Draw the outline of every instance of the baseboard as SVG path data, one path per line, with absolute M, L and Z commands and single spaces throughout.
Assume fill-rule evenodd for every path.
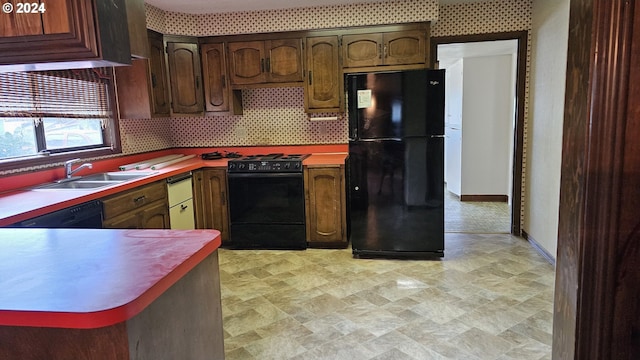
M 533 237 L 529 235 L 526 231 L 522 230 L 522 237 L 531 243 L 531 244 L 534 248 L 539 253 L 551 264 L 555 267 L 556 265 L 556 260 L 554 256 L 553 256 L 544 249 Z
M 506 195 L 460 195 L 460 201 L 479 202 L 508 202 L 508 196 Z

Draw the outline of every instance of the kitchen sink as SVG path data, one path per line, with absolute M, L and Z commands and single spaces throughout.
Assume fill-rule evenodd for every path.
M 118 181 L 120 182 L 125 181 L 132 180 L 155 174 L 157 172 L 141 172 L 133 173 L 111 172 L 101 173 L 85 176 L 75 181 L 75 182 L 82 181 Z
M 94 189 L 117 184 L 155 174 L 157 172 L 140 172 L 132 173 L 110 172 L 90 175 L 71 180 L 64 180 L 57 182 L 49 183 L 31 188 L 33 190 L 81 190 Z
M 32 188 L 34 190 L 49 190 L 72 189 L 93 189 L 111 185 L 119 184 L 124 181 L 92 181 L 80 180 L 71 181 L 58 183 L 50 183 Z

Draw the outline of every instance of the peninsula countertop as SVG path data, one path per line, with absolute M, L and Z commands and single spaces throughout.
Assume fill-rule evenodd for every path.
M 140 312 L 220 246 L 220 233 L 216 230 L 120 230 L 98 229 L 0 229 L 0 289 L 0 326 L 23 326 L 89 329 L 111 325 L 128 320 Z

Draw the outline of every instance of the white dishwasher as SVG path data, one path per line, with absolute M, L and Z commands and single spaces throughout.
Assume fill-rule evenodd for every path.
M 184 230 L 195 229 L 194 212 L 192 193 L 192 173 L 186 173 L 177 175 L 167 178 L 167 190 L 168 194 L 169 210 L 171 229 L 177 229 Z

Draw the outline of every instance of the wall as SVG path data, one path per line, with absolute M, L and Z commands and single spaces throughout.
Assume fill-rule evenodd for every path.
M 514 95 L 513 91 L 515 82 L 512 69 L 513 60 L 511 55 L 498 55 L 496 56 L 464 57 L 463 62 L 462 89 L 461 174 L 460 195 L 509 195 L 509 186 L 511 179 L 509 171 L 511 162 L 510 151 L 512 147 L 512 138 L 514 103 Z
M 533 12 L 531 86 L 532 90 L 530 99 L 531 109 L 529 124 L 529 146 L 527 147 L 528 159 L 526 172 L 528 187 L 525 194 L 527 201 L 523 228 L 531 238 L 555 258 L 557 250 L 558 217 L 560 182 L 564 103 L 569 15 L 569 0 L 539 0 L 534 3 Z
M 153 124 L 159 120 L 123 120 L 123 136 L 140 138 L 140 143 L 129 145 L 125 143 L 122 148 L 127 153 L 158 149 L 168 142 L 181 147 L 205 146 L 272 145 L 299 144 L 343 144 L 347 142 L 348 128 L 344 114 L 315 114 L 314 117 L 337 116 L 338 121 L 311 122 L 309 115 L 304 112 L 303 92 L 301 88 L 243 89 L 244 112 L 241 116 L 191 117 L 160 120 L 163 124 L 170 122 L 170 130 L 168 138 L 160 136 L 151 136 Z M 438 0 L 408 0 L 278 10 L 196 15 L 166 12 L 147 4 L 147 27 L 163 33 L 185 35 L 206 36 L 314 29 L 427 21 L 437 19 L 438 9 Z
M 530 0 L 503 0 L 469 4 L 447 5 L 438 6 L 438 0 L 408 0 L 277 10 L 195 15 L 166 12 L 147 4 L 147 27 L 165 33 L 202 36 L 296 30 L 425 21 L 436 20 L 432 33 L 438 36 L 458 34 L 523 30 L 530 29 Z M 317 116 L 339 116 L 340 120 L 320 123 L 310 122 L 303 108 L 301 88 L 275 89 L 245 90 L 243 94 L 244 116 L 193 117 L 168 120 L 171 128 L 170 138 L 149 137 L 147 133 L 155 120 L 123 120 L 126 133 L 136 138 L 140 133 L 149 143 L 138 144 L 134 147 L 123 146 L 125 153 L 159 149 L 164 142 L 170 142 L 177 146 L 217 146 L 277 144 L 347 143 L 347 126 L 342 114 L 318 114 Z M 266 136 L 262 135 L 266 130 L 273 130 Z M 278 104 L 274 105 L 272 99 L 278 99 Z
M 447 190 L 459 196 L 462 194 L 461 186 L 462 166 L 461 150 L 462 142 L 462 107 L 463 85 L 463 69 L 464 59 L 460 59 L 454 63 L 446 66 L 445 107 L 445 181 L 447 184 Z

